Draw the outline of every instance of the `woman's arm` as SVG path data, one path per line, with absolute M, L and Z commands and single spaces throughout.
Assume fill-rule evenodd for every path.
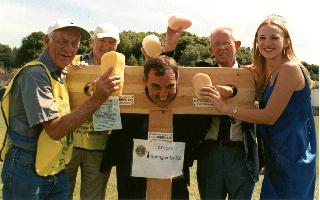
M 299 66 L 291 62 L 285 64 L 280 68 L 277 80 L 275 83 L 274 89 L 266 106 L 264 109 L 258 109 L 248 108 L 240 106 L 237 107 L 233 105 L 225 104 L 222 100 L 221 96 L 214 87 L 207 87 L 203 88 L 202 93 L 206 98 L 212 102 L 217 110 L 223 114 L 231 116 L 239 120 L 253 123 L 266 124 L 273 125 L 283 112 L 287 105 L 294 91 L 297 91 L 303 89 L 305 85 L 304 77 L 301 70 Z

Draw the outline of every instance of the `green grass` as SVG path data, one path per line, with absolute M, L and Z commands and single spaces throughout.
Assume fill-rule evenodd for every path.
M 109 179 L 106 195 L 105 199 L 112 200 L 116 200 L 117 198 L 116 179 L 115 168 L 113 168 Z M 190 200 L 196 200 L 200 199 L 197 187 L 196 174 L 196 163 L 194 163 L 194 165 L 191 169 L 190 173 L 191 179 L 191 184 L 189 188 L 190 194 Z M 255 186 L 254 192 L 252 198 L 252 200 L 256 200 L 260 199 L 260 193 L 263 176 L 260 176 L 260 180 L 259 181 Z M 79 194 L 80 194 L 79 190 L 80 186 L 80 174 L 78 174 L 76 187 L 75 188 L 74 196 L 74 200 L 78 200 L 80 199 Z M 317 175 L 316 186 L 314 198 L 316 200 L 320 199 L 319 198 L 319 183 L 318 176 L 319 172 L 318 165 L 318 161 L 317 163 Z M 318 137 L 319 127 L 319 117 L 315 115 L 315 122 L 317 130 L 317 135 Z M 0 179 L 0 199 L 2 199 L 2 183 Z M 0 163 L 0 169 L 2 169 L 2 163 Z M 1 126 L 0 130 L 2 134 Z
M 189 189 L 190 196 L 190 200 L 198 200 L 200 199 L 197 186 L 196 173 L 196 161 L 190 171 L 191 181 Z M 114 200 L 117 199 L 116 178 L 115 172 L 115 168 L 113 168 L 110 177 L 108 184 L 106 195 L 106 199 Z M 252 200 L 256 200 L 260 199 L 260 194 L 262 183 L 263 178 L 262 174 L 259 178 L 259 182 L 255 184 L 254 192 L 252 198 Z M 319 191 L 318 170 L 318 166 L 317 169 L 317 176 L 315 194 L 314 199 L 317 200 L 319 199 Z M 315 115 L 315 122 L 317 130 L 317 135 L 318 137 L 319 127 L 319 117 Z M 74 200 L 79 200 L 79 192 L 75 192 L 74 196 Z M 79 181 L 77 181 L 77 185 L 76 186 L 75 191 L 79 191 Z

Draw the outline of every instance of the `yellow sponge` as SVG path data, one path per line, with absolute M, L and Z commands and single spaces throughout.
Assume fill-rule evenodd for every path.
M 125 57 L 123 54 L 113 51 L 112 51 L 104 54 L 101 58 L 101 63 L 102 73 L 105 73 L 108 68 L 112 67 L 113 69 L 111 75 L 120 75 L 121 79 L 121 82 L 119 86 L 119 90 L 116 91 L 112 93 L 112 96 L 118 96 L 122 95 L 122 91 L 124 80 L 124 75 L 125 61 Z
M 200 99 L 202 99 L 202 96 L 200 94 L 201 87 L 202 88 L 206 86 L 211 85 L 212 85 L 211 79 L 209 75 L 202 73 L 197 73 L 197 74 L 193 76 L 192 81 L 194 90 L 194 94 Z

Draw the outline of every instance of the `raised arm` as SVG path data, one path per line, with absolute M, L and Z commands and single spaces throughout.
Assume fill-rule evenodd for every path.
M 179 40 L 180 40 L 182 30 L 181 29 L 175 30 L 171 28 L 168 25 L 166 35 L 166 42 L 163 49 L 163 52 L 167 52 L 174 51 L 177 45 Z

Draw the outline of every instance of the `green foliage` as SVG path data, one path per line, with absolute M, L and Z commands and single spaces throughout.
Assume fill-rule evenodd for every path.
M 126 58 L 128 58 L 133 54 L 131 53 L 133 45 L 130 39 L 128 32 L 123 32 L 121 33 L 120 34 L 120 42 L 117 48 L 117 51 L 125 55 Z
M 150 32 L 146 33 L 142 32 L 138 32 L 138 33 L 131 31 L 122 31 L 124 32 L 120 33 L 120 42 L 118 46 L 117 51 L 125 55 L 126 57 L 126 63 L 128 63 L 128 60 L 131 56 L 132 55 L 138 60 L 143 56 L 141 52 L 142 42 L 143 38 L 148 35 L 153 34 L 158 35 L 156 36 L 160 37 L 160 35 L 156 33 Z
M 194 39 L 196 35 L 192 34 L 188 32 L 182 32 L 181 37 L 177 45 L 175 50 L 175 54 L 174 58 L 178 61 L 179 61 L 182 55 L 182 52 L 186 49 L 188 45 L 193 45 L 195 44 L 195 40 Z M 187 65 L 189 65 L 188 63 Z
M 16 56 L 16 64 L 15 62 L 16 67 L 20 67 L 24 65 L 26 63 L 38 57 L 44 49 L 44 35 L 46 35 L 42 32 L 41 31 L 37 32 L 34 32 L 27 36 L 28 37 L 23 38 L 21 47 L 19 48 L 18 48 Z
M 242 66 L 247 65 L 253 64 L 252 63 L 252 52 L 250 48 L 248 47 L 240 47 L 240 49 L 238 50 L 236 55 L 238 63 Z
M 80 44 L 79 48 L 77 52 L 77 55 L 81 55 L 86 54 L 90 52 L 92 47 L 90 40 L 91 39 L 83 41 L 80 43 Z
M 145 61 L 143 56 L 141 56 L 138 61 L 138 66 L 140 66 L 144 65 Z
M 201 44 L 196 44 L 192 45 L 190 44 L 186 46 L 186 47 L 181 53 L 180 59 L 178 61 L 180 64 L 188 66 L 194 66 L 196 61 L 199 60 L 204 60 L 209 57 L 210 57 L 210 55 L 207 47 Z
M 0 68 L 2 68 L 6 71 L 9 71 L 11 66 L 13 66 L 14 58 L 14 53 L 12 49 L 7 45 L 4 45 L 0 43 Z
M 302 63 L 308 70 L 311 76 L 311 79 L 317 81 L 319 81 L 319 65 L 312 64 L 308 64 L 307 62 L 302 61 Z
M 127 60 L 127 65 L 132 66 L 137 66 L 138 64 L 138 62 L 134 55 L 131 54 L 129 58 Z
M 44 50 L 44 44 L 43 40 L 44 36 L 44 32 L 34 32 L 22 39 L 22 45 L 18 48 L 11 49 L 6 45 L 0 44 L 0 67 L 10 69 L 15 66 L 19 67 L 27 62 L 32 60 L 39 56 L 39 54 Z M 210 43 L 208 37 L 200 37 L 185 31 L 181 33 L 181 37 L 176 47 L 174 57 L 178 64 L 189 66 L 193 66 L 197 60 L 203 60 L 213 64 L 217 65 L 216 59 L 212 58 L 208 50 Z M 130 31 L 123 31 L 120 35 L 121 42 L 119 43 L 117 51 L 125 55 L 127 65 L 144 65 L 144 58 L 141 51 L 142 43 L 143 38 L 148 35 L 153 34 L 157 35 L 163 43 L 165 41 L 166 33 L 144 32 L 136 32 L 128 30 Z M 252 50 L 248 47 L 241 47 L 237 53 L 237 60 L 240 65 L 248 65 L 252 63 Z M 319 80 L 319 65 L 309 64 L 303 61 L 303 63 L 309 71 L 313 80 Z M 90 39 L 81 43 L 77 54 L 84 54 L 91 51 L 91 44 Z

